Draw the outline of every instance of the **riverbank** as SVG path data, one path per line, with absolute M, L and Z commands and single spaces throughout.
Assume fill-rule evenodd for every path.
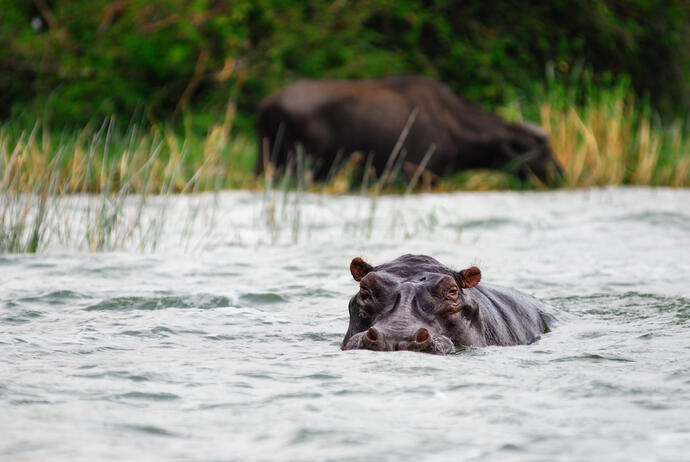
M 18 193 L 38 192 L 52 194 L 87 192 L 118 194 L 141 193 L 151 194 L 230 189 L 267 189 L 286 181 L 294 186 L 301 184 L 306 190 L 345 193 L 371 188 L 377 192 L 400 192 L 412 188 L 425 189 L 423 180 L 410 185 L 411 180 L 400 168 L 384 179 L 368 176 L 368 185 L 355 184 L 351 181 L 353 169 L 363 165 L 362 156 L 345 159 L 335 168 L 326 183 L 318 184 L 311 180 L 310 159 L 305 156 L 304 165 L 295 166 L 280 178 L 258 178 L 253 174 L 257 156 L 257 143 L 252 133 L 239 133 L 232 128 L 236 109 L 231 103 L 217 122 L 203 131 L 192 129 L 192 123 L 177 129 L 165 124 L 132 121 L 124 125 L 112 118 L 69 131 L 54 131 L 39 120 L 29 127 L 11 123 L 0 124 L 0 190 Z M 584 97 L 559 86 L 543 92 L 539 101 L 529 104 L 518 99 L 498 110 L 500 116 L 512 122 L 527 120 L 539 123 L 549 134 L 554 154 L 564 168 L 563 186 L 571 188 L 610 185 L 690 186 L 690 123 L 679 119 L 664 124 L 646 104 L 638 101 L 622 85 L 611 90 L 590 90 L 581 104 L 575 104 Z M 446 178 L 435 186 L 435 191 L 545 188 L 535 177 L 522 182 L 503 172 L 468 171 Z

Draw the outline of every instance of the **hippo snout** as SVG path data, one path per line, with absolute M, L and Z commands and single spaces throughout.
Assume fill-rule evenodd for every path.
M 444 335 L 432 336 L 428 329 L 422 327 L 416 330 L 412 335 L 408 335 L 403 338 L 398 338 L 398 336 L 386 332 L 382 329 L 372 326 L 367 330 L 352 337 L 348 343 L 342 348 L 343 350 L 362 349 L 366 349 L 376 351 L 408 351 L 425 352 L 435 354 L 449 354 L 455 351 L 452 341 Z

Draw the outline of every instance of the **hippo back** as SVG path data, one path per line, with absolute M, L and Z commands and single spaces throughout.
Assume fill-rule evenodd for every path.
M 541 334 L 550 331 L 549 325 L 553 319 L 552 308 L 547 304 L 533 297 L 514 289 L 491 284 L 481 283 L 468 290 L 469 295 L 478 302 L 485 340 L 487 345 L 508 345 L 529 344 L 540 338 Z

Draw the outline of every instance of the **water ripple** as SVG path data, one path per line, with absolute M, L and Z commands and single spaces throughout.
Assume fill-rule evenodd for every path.
M 118 401 L 121 400 L 133 400 L 156 401 L 168 401 L 177 400 L 181 397 L 175 394 L 162 392 L 161 393 L 141 392 L 135 391 L 122 394 L 119 394 L 111 396 L 110 399 Z
M 590 353 L 580 355 L 563 357 L 552 360 L 554 362 L 563 362 L 580 361 L 591 362 L 595 363 L 608 361 L 621 362 L 635 362 L 635 360 L 627 358 L 622 357 L 610 356 L 606 356 L 598 354 Z
M 268 304 L 278 303 L 288 301 L 285 297 L 279 294 L 271 292 L 267 292 L 265 293 L 249 293 L 241 295 L 240 298 L 241 301 L 246 303 L 259 305 Z
M 117 371 L 112 371 L 100 372 L 89 374 L 73 374 L 74 377 L 78 377 L 90 379 L 113 378 L 123 379 L 128 381 L 137 382 L 147 382 L 152 380 L 155 378 L 149 374 L 138 374 L 134 373 L 124 370 L 119 370 Z
M 655 294 L 628 291 L 624 293 L 603 293 L 584 296 L 573 296 L 554 298 L 549 301 L 566 309 L 571 313 L 595 317 L 602 319 L 615 319 L 630 322 L 639 320 L 654 319 L 658 320 L 658 314 L 673 315 L 668 319 L 674 324 L 681 324 L 690 320 L 690 299 L 683 297 L 671 297 Z
M 44 313 L 39 311 L 27 309 L 23 309 L 8 316 L 0 318 L 0 323 L 17 324 L 23 324 L 44 316 Z
M 647 211 L 639 213 L 633 213 L 625 214 L 615 218 L 615 222 L 629 222 L 638 223 L 642 222 L 666 228 L 670 226 L 679 228 L 685 232 L 690 226 L 690 216 L 679 212 L 661 211 Z
M 126 424 L 128 425 L 120 425 L 120 428 L 133 431 L 137 433 L 142 433 L 147 435 L 169 437 L 180 437 L 180 435 L 174 432 L 172 432 L 160 427 L 151 425 Z
M 211 309 L 231 306 L 231 302 L 228 297 L 208 294 L 194 294 L 188 295 L 153 297 L 132 296 L 128 297 L 117 297 L 110 299 L 104 300 L 96 304 L 88 306 L 84 311 L 120 311 L 143 310 L 182 309 L 190 308 L 205 309 Z

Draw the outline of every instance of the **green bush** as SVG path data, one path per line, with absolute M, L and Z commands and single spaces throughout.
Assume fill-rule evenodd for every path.
M 0 19 L 0 118 L 48 119 L 54 125 L 79 124 L 113 114 L 126 119 L 139 112 L 154 120 L 172 120 L 184 112 L 214 114 L 224 110 L 229 99 L 238 102 L 240 129 L 249 130 L 257 101 L 272 91 L 300 77 L 339 78 L 368 78 L 394 73 L 416 73 L 438 77 L 458 91 L 492 108 L 518 95 L 526 98 L 547 79 L 565 80 L 586 66 L 594 85 L 606 86 L 628 75 L 636 92 L 667 114 L 681 114 L 690 104 L 690 4 L 689 0 L 650 1 L 579 0 L 546 2 L 414 0 L 301 1 L 263 0 L 3 0 Z

